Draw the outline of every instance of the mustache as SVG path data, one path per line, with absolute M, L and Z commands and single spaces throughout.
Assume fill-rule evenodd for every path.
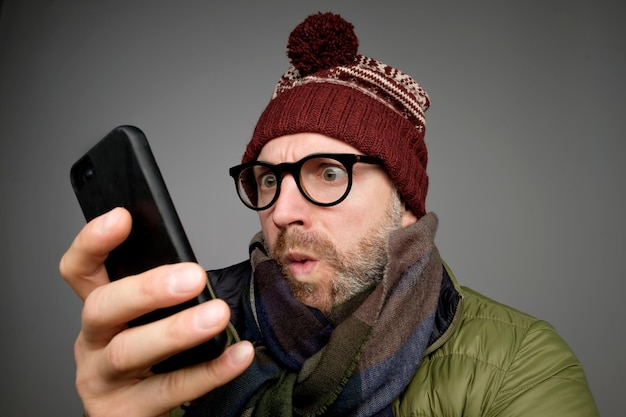
M 323 259 L 332 264 L 339 262 L 340 257 L 339 253 L 333 243 L 327 238 L 316 233 L 306 233 L 293 229 L 281 231 L 277 237 L 271 256 L 281 265 L 285 264 L 286 257 L 289 252 L 300 251 L 316 258 Z

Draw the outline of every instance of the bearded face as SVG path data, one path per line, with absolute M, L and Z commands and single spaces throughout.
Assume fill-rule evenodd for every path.
M 341 303 L 383 278 L 387 262 L 387 245 L 390 233 L 417 220 L 412 211 L 403 205 L 389 175 L 383 166 L 367 163 L 355 163 L 351 168 L 351 186 L 346 197 L 336 205 L 324 206 L 316 204 L 306 197 L 301 178 L 295 178 L 291 172 L 274 178 L 280 185 L 279 192 L 272 204 L 258 213 L 268 252 L 282 267 L 284 275 L 297 299 L 328 314 L 333 306 Z M 294 163 L 315 154 L 360 154 L 359 150 L 343 141 L 320 134 L 304 132 L 278 137 L 265 144 L 258 157 L 258 161 L 269 164 Z M 346 177 L 349 172 L 337 172 L 334 164 L 331 177 L 323 179 L 330 182 Z
M 276 241 L 272 256 L 281 265 L 283 273 L 297 299 L 308 305 L 316 307 L 327 314 L 334 305 L 338 305 L 372 285 L 378 283 L 383 277 L 388 260 L 387 251 L 387 244 L 391 233 L 402 226 L 402 208 L 399 196 L 396 194 L 391 200 L 385 215 L 378 224 L 373 225 L 366 235 L 357 242 L 354 247 L 343 251 L 337 248 L 329 238 L 318 233 L 306 233 L 296 229 L 281 231 Z M 330 275 L 327 286 L 325 280 L 303 282 L 297 278 L 298 272 L 306 269 L 306 262 L 315 262 L 324 273 Z

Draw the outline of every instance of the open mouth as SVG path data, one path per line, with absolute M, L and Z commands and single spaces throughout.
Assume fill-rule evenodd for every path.
M 291 274 L 295 278 L 299 277 L 303 277 L 310 274 L 316 266 L 317 260 L 314 258 L 305 254 L 300 253 L 290 252 L 282 257 L 282 262 L 283 264 Z
M 304 263 L 310 260 L 307 256 L 299 254 L 286 254 L 285 258 L 288 264 L 291 263 Z

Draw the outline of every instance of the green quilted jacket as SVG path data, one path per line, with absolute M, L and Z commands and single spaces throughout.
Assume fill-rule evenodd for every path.
M 571 350 L 550 324 L 492 300 L 468 288 L 459 286 L 450 270 L 446 265 L 435 325 L 435 334 L 418 370 L 403 394 L 392 404 L 396 417 L 462 417 L 511 417 L 515 416 L 588 417 L 599 416 L 581 365 Z M 211 284 L 218 296 L 230 303 L 236 320 L 238 293 L 237 283 L 246 281 L 237 279 L 249 273 L 249 263 L 242 263 L 228 268 L 209 272 Z M 183 415 L 181 409 L 171 412 L 170 417 Z
M 453 320 L 441 337 L 431 345 L 417 372 L 403 394 L 393 403 L 395 415 L 405 417 L 438 416 L 468 416 L 497 417 L 527 416 L 590 417 L 599 415 L 580 363 L 566 344 L 550 324 L 496 302 L 468 288 L 459 287 L 450 271 L 446 268 L 459 298 Z

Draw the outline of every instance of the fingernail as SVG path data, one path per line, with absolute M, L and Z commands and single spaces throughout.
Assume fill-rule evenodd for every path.
M 100 233 L 105 234 L 111 230 L 112 226 L 116 224 L 119 219 L 120 215 L 120 211 L 116 209 L 113 209 L 102 216 L 98 219 L 97 228 Z
M 198 327 L 202 329 L 209 329 L 213 328 L 221 322 L 224 315 L 224 308 L 220 305 L 209 302 L 201 304 L 198 310 L 196 318 Z
M 252 354 L 253 349 L 251 343 L 238 343 L 228 348 L 227 353 L 230 362 L 234 365 L 238 365 L 248 360 Z
M 169 282 L 170 290 L 174 293 L 187 293 L 197 288 L 198 278 L 196 274 L 190 272 L 188 268 L 182 266 L 178 266 L 172 273 L 170 277 Z

